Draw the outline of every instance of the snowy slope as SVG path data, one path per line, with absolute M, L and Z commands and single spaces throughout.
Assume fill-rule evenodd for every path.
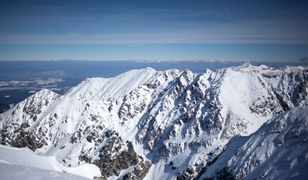
M 29 167 L 21 166 L 17 165 L 13 165 L 1 164 L 0 162 L 0 167 L 1 179 L 8 180 L 16 180 L 20 179 L 27 180 L 65 180 L 84 180 L 88 179 L 86 178 L 65 173 L 62 173 L 54 171 L 45 170 Z
M 63 179 L 91 179 L 95 176 L 100 176 L 100 172 L 98 168 L 94 165 L 90 164 L 85 164 L 82 166 L 73 168 L 67 167 L 62 165 L 56 161 L 55 157 L 41 156 L 37 155 L 32 151 L 27 148 L 16 148 L 4 146 L 0 145 L 0 166 L 1 178 L 6 179 L 20 179 L 18 178 L 27 179 Z
M 102 176 L 115 178 L 124 177 L 130 177 L 152 179 L 160 178 L 165 179 L 176 178 L 189 179 L 197 177 L 222 153 L 230 140 L 238 136 L 247 136 L 258 130 L 265 122 L 279 114 L 308 104 L 308 67 L 289 67 L 282 69 L 273 69 L 263 65 L 255 66 L 245 64 L 238 67 L 233 67 L 214 71 L 206 70 L 199 75 L 188 70 L 182 71 L 174 69 L 163 71 L 156 71 L 150 68 L 129 71 L 112 78 L 91 78 L 84 81 L 61 96 L 48 90 L 41 90 L 20 103 L 0 116 L 1 144 L 17 147 L 28 147 L 41 155 L 55 156 L 57 161 L 63 165 L 73 167 L 88 163 L 94 163 L 100 168 Z
M 206 171 L 201 178 L 208 178 L 213 177 L 220 178 L 228 176 L 232 176 L 237 179 L 306 179 L 307 175 L 308 159 L 308 106 L 303 106 L 278 115 L 266 123 L 255 133 L 248 137 L 237 137 L 230 141 L 228 148 L 219 157 Z
M 246 176 L 251 179 L 257 178 L 274 179 L 292 179 L 290 178 L 299 179 L 305 179 L 308 174 L 306 171 L 308 166 L 308 107 L 306 106 L 301 108 L 295 109 L 282 114 L 276 117 L 263 126 L 254 135 L 249 138 L 245 144 L 241 147 L 237 153 L 237 156 L 232 157 L 228 164 L 236 176 Z M 249 159 L 246 157 L 252 157 Z

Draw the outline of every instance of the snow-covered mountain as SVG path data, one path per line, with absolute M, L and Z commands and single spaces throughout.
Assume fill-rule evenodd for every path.
M 308 67 L 289 67 L 282 69 L 273 69 L 264 65 L 258 66 L 246 64 L 238 67 L 227 68 L 214 71 L 206 70 L 199 75 L 188 70 L 182 71 L 174 69 L 160 72 L 150 68 L 129 71 L 112 78 L 90 78 L 71 89 L 62 96 L 46 89 L 41 90 L 18 104 L 13 108 L 0 115 L 1 144 L 17 147 L 27 147 L 41 155 L 53 156 L 63 165 L 73 167 L 87 163 L 93 163 L 100 168 L 102 177 L 113 179 L 125 178 L 142 179 L 169 179 L 173 178 L 188 179 L 206 177 L 211 178 L 229 176 L 233 178 L 256 177 L 262 172 L 280 162 L 281 158 L 272 153 L 280 150 L 291 156 L 287 163 L 302 156 L 305 160 L 298 163 L 293 163 L 292 167 L 307 167 L 307 139 L 303 138 L 293 141 L 302 148 L 301 153 L 292 153 L 286 150 L 290 142 L 286 140 L 280 140 L 282 145 L 276 148 L 277 142 L 270 142 L 276 138 L 287 138 L 298 131 L 300 135 L 307 133 L 307 118 L 303 115 L 287 115 L 304 113 L 308 102 Z M 288 126 L 281 125 L 280 132 L 289 132 L 284 134 L 272 134 L 273 128 L 286 122 Z M 296 123 L 304 123 L 304 128 L 299 129 Z M 267 157 L 257 158 L 263 154 L 266 149 Z M 276 177 L 275 173 L 270 172 L 270 177 Z M 267 146 L 261 149 L 257 147 Z M 296 173 L 301 175 L 302 171 Z M 252 144 L 256 146 L 251 148 Z

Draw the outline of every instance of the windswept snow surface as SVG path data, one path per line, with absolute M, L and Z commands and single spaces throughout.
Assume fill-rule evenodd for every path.
M 308 168 L 308 106 L 303 106 L 278 115 L 264 124 L 259 130 L 248 137 L 236 137 L 229 141 L 228 147 L 226 149 L 212 165 L 208 167 L 206 172 L 200 178 L 211 178 L 215 177 L 219 179 L 219 173 L 223 168 L 227 168 L 229 172 L 237 179 L 304 179 L 308 177 L 307 167 Z
M 89 78 L 71 89 L 62 96 L 45 89 L 39 91 L 4 113 L 0 114 L 1 143 L 17 147 L 28 147 L 38 154 L 55 157 L 55 161 L 70 169 L 64 171 L 77 172 L 81 169 L 71 169 L 89 163 L 96 164 L 101 170 L 102 176 L 112 178 L 121 178 L 170 179 L 178 177 L 184 179 L 191 179 L 200 177 L 207 170 L 208 175 L 213 175 L 228 162 L 236 150 L 246 142 L 246 138 L 253 134 L 267 121 L 293 109 L 308 105 L 308 67 L 289 67 L 282 69 L 274 69 L 263 65 L 259 66 L 245 64 L 241 66 L 215 70 L 206 70 L 202 73 L 194 73 L 188 70 L 181 71 L 176 69 L 172 69 L 165 71 L 157 71 L 151 68 L 129 71 L 112 78 Z M 254 172 L 242 173 L 244 166 L 239 166 L 234 175 L 242 174 L 243 178 Z M 222 165 L 213 167 L 217 160 Z M 220 156 L 228 151 L 228 156 Z
M 228 164 L 233 173 L 240 177 L 245 177 L 248 179 L 306 179 L 308 176 L 307 167 L 308 169 L 308 106 L 303 106 L 305 107 L 297 108 L 277 116 L 262 126 L 257 132 L 253 134 L 230 160 Z
M 56 180 L 87 180 L 87 178 L 83 178 L 83 177 L 65 173 L 62 173 L 55 171 L 44 170 L 35 168 L 22 166 L 2 164 L 0 162 L 0 167 L 1 179 L 6 180 Z
M 61 164 L 57 162 L 55 157 L 41 156 L 38 155 L 29 149 L 27 148 L 16 148 L 0 145 L 0 169 L 1 179 L 9 180 L 10 179 L 14 180 L 19 179 L 66 179 L 91 179 L 95 176 L 100 176 L 99 168 L 92 164 L 85 164 L 79 167 L 72 168 L 66 167 Z

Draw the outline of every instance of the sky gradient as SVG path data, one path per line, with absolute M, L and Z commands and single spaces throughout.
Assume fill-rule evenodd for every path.
M 72 1 L 65 0 L 17 1 L 0 1 L 0 60 L 61 60 L 65 59 L 78 60 L 194 60 L 255 61 L 295 61 L 308 55 L 308 3 L 304 1 L 278 0 L 257 1 L 237 0 L 179 0 L 175 1 L 151 0 L 126 0 L 102 1 L 97 0 L 85 1 L 76 0 Z

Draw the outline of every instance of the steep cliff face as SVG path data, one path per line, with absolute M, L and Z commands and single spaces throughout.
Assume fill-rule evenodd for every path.
M 0 115 L 1 143 L 7 145 L 19 147 L 29 147 L 37 153 L 56 156 L 57 160 L 67 166 L 74 166 L 85 163 L 93 163 L 100 167 L 103 176 L 113 178 L 159 178 L 166 179 L 178 177 L 179 179 L 198 178 L 218 157 L 225 149 L 228 142 L 236 136 L 247 136 L 258 130 L 261 125 L 276 115 L 308 104 L 308 69 L 304 67 L 290 67 L 283 69 L 274 69 L 264 66 L 254 66 L 247 64 L 242 66 L 222 69 L 216 71 L 206 70 L 199 75 L 188 70 L 182 71 L 174 69 L 163 71 L 156 71 L 150 68 L 129 71 L 112 78 L 91 78 L 84 81 L 61 96 L 47 90 L 42 90 L 33 95 L 6 112 Z

